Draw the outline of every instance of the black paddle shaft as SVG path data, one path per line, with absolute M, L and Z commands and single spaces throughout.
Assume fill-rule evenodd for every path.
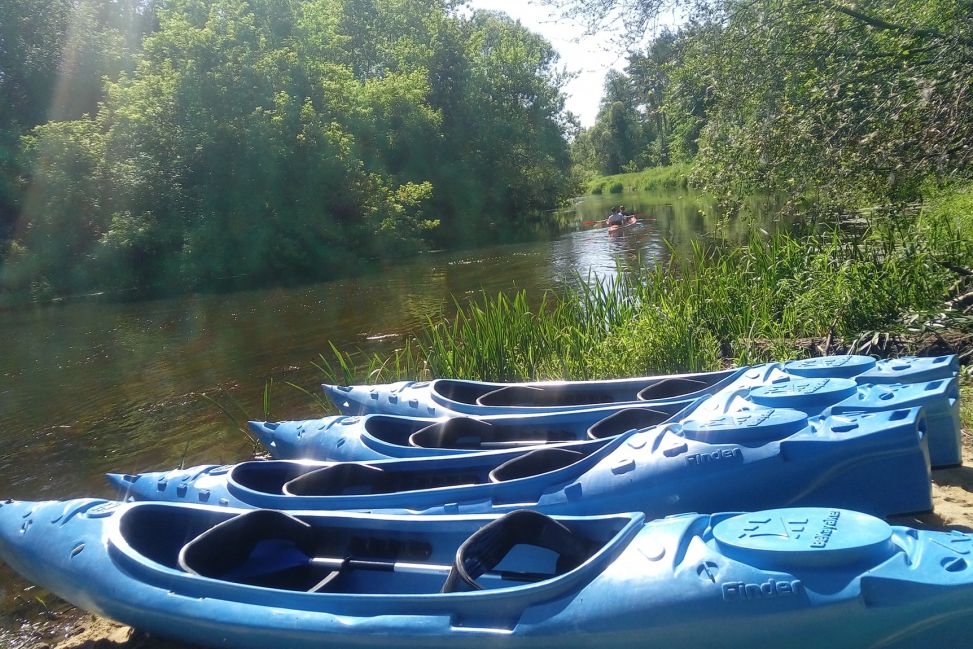
M 387 561 L 352 558 L 322 557 L 314 557 L 308 562 L 313 565 L 331 568 L 338 571 L 345 569 L 364 570 L 418 574 L 448 574 L 452 566 L 445 565 Z M 510 571 L 488 571 L 483 576 L 507 581 L 536 582 L 551 578 L 555 575 L 542 573 Z

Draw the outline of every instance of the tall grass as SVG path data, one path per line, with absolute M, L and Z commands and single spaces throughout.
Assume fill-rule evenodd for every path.
M 579 276 L 575 286 L 564 294 L 547 294 L 532 301 L 526 293 L 483 295 L 473 302 L 455 305 L 456 316 L 434 318 L 404 347 L 388 358 L 373 357 L 363 364 L 346 353 L 333 349 L 343 382 L 358 380 L 380 381 L 443 376 L 503 381 L 564 378 L 585 379 L 713 369 L 723 364 L 747 364 L 796 355 L 795 339 L 830 336 L 851 338 L 869 331 L 894 329 L 907 314 L 940 308 L 956 278 L 948 265 L 973 261 L 973 245 L 947 220 L 927 214 L 887 220 L 878 216 L 867 231 L 850 234 L 835 230 L 797 234 L 755 232 L 746 244 L 738 247 L 693 245 L 691 255 L 605 283 Z
M 945 188 L 937 187 L 929 187 L 924 191 L 926 207 L 925 214 L 935 220 L 948 222 L 954 224 L 958 231 L 965 234 L 969 237 L 973 237 L 973 183 L 967 183 Z
M 596 177 L 587 182 L 587 190 L 589 194 L 618 193 L 625 191 L 647 191 L 684 189 L 688 187 L 691 168 L 689 164 L 677 164 L 671 166 L 650 168 L 643 171 Z

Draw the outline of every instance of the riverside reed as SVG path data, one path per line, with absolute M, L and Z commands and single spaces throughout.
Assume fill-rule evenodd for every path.
M 725 364 L 749 364 L 799 355 L 795 339 L 820 336 L 855 337 L 863 332 L 896 329 L 907 315 L 912 323 L 941 309 L 958 277 L 949 267 L 972 265 L 973 243 L 955 225 L 955 215 L 940 205 L 926 210 L 874 216 L 867 230 L 849 233 L 837 229 L 773 235 L 756 232 L 744 246 L 695 245 L 690 256 L 608 282 L 579 277 L 574 287 L 564 293 L 533 296 L 524 293 L 486 295 L 465 304 L 455 303 L 455 316 L 435 318 L 390 357 L 361 359 L 333 348 L 336 364 L 322 357 L 321 369 L 335 379 L 375 382 L 443 376 L 498 381 L 605 378 L 716 369 Z

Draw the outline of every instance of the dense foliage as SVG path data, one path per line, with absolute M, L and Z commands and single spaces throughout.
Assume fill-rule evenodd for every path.
M 571 14 L 596 22 L 617 14 L 634 30 L 646 30 L 663 9 L 676 7 L 689 17 L 677 34 L 664 31 L 630 56 L 626 74 L 613 78 L 607 90 L 625 85 L 627 120 L 618 119 L 617 101 L 604 103 L 597 125 L 578 138 L 575 161 L 602 174 L 694 158 L 698 177 L 708 188 L 738 195 L 756 190 L 783 189 L 795 194 L 811 191 L 826 199 L 865 200 L 915 200 L 924 178 L 968 177 L 973 166 L 973 6 L 969 0 L 864 0 L 857 2 L 806 0 L 607 0 L 591 3 L 572 0 L 549 0 Z M 637 151 L 620 151 L 603 145 L 640 128 L 644 134 Z
M 424 246 L 484 241 L 523 227 L 541 210 L 549 207 L 569 188 L 567 126 L 556 53 L 545 41 L 504 16 L 469 12 L 448 0 L 160 0 L 150 6 L 135 4 L 158 19 L 135 55 L 115 57 L 98 69 L 106 81 L 92 84 L 101 103 L 45 122 L 36 114 L 21 123 L 36 127 L 24 140 L 30 191 L 18 198 L 19 221 L 3 267 L 4 288 L 42 296 L 96 289 L 212 287 L 312 279 L 354 269 L 361 259 L 409 254 Z M 37 46 L 53 60 L 46 66 L 53 76 L 38 94 L 24 93 L 22 114 L 54 104 L 67 59 L 55 54 L 75 37 L 79 12 L 96 1 L 64 2 L 68 28 L 52 29 L 51 43 Z M 111 41 L 121 31 L 97 22 L 85 35 Z M 34 0 L 10 0 L 27 14 Z M 15 62 L 26 70 L 40 64 L 27 59 Z M 106 55 L 117 50 L 87 40 Z M 5 54 L 2 80 L 11 79 Z M 99 2 L 119 8 L 126 0 Z
M 131 65 L 134 53 L 140 48 L 141 38 L 155 24 L 151 0 L 4 0 L 0 5 L 0 158 L 0 245 L 10 237 L 15 227 L 24 192 L 21 176 L 29 172 L 19 155 L 21 136 L 37 125 L 50 120 L 74 119 L 95 111 L 102 96 L 102 76 L 114 77 Z

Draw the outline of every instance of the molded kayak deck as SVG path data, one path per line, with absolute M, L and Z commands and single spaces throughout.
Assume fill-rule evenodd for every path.
M 346 510 L 408 514 L 497 513 L 525 507 L 556 514 L 605 514 L 620 511 L 642 511 L 653 517 L 687 510 L 704 512 L 800 505 L 840 506 L 881 515 L 927 511 L 932 507 L 925 417 L 919 408 L 809 418 L 799 410 L 763 409 L 715 419 L 658 426 L 576 445 L 538 447 L 440 457 L 345 463 L 318 463 L 310 461 L 254 461 L 232 466 L 203 466 L 172 471 L 108 477 L 126 498 L 296 510 Z
M 863 514 L 832 508 L 759 511 L 751 514 L 684 515 L 648 522 L 639 514 L 551 518 L 523 510 L 500 517 L 403 518 L 347 514 L 282 513 L 154 503 L 122 504 L 90 499 L 64 502 L 28 503 L 8 501 L 0 505 L 0 557 L 29 579 L 88 610 L 156 634 L 205 645 L 257 649 L 383 646 L 395 649 L 458 646 L 487 649 L 586 648 L 599 645 L 628 649 L 656 647 L 739 649 L 772 645 L 787 637 L 789 649 L 893 649 L 964 646 L 973 616 L 973 570 L 967 558 L 973 545 L 971 535 L 897 528 Z
M 492 383 L 451 379 L 439 379 L 429 382 L 404 381 L 390 384 L 366 386 L 337 386 L 325 384 L 323 388 L 342 414 L 353 415 L 379 413 L 426 417 L 453 416 L 457 414 L 486 415 L 539 413 L 591 408 L 598 405 L 616 404 L 622 407 L 696 399 L 714 393 L 735 379 L 746 379 L 738 387 L 752 387 L 773 382 L 782 377 L 811 378 L 847 378 L 862 384 L 908 383 L 954 378 L 960 369 L 955 355 L 930 358 L 910 357 L 879 361 L 863 356 L 846 355 L 807 359 L 713 372 L 584 382 Z
M 853 379 L 826 377 L 804 378 L 780 375 L 774 370 L 767 375 L 759 371 L 756 378 L 745 373 L 713 394 L 694 401 L 614 406 L 545 414 L 477 416 L 464 415 L 435 419 L 390 415 L 342 416 L 294 422 L 250 422 L 250 427 L 274 457 L 348 461 L 437 456 L 541 444 L 569 445 L 587 440 L 602 439 L 654 425 L 711 419 L 769 408 L 797 409 L 810 416 L 868 412 L 922 406 L 926 411 L 931 465 L 936 468 L 958 464 L 961 457 L 958 378 L 947 378 L 904 384 L 862 385 Z

